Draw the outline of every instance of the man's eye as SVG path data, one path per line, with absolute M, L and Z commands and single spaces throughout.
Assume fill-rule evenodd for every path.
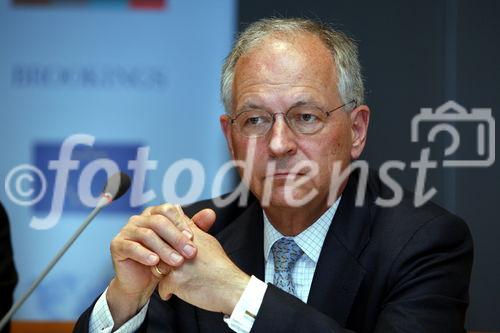
M 246 119 L 244 123 L 245 126 L 258 126 L 264 124 L 266 121 L 265 117 L 261 116 L 253 116 L 246 118 Z
M 251 117 L 247 119 L 247 123 L 252 125 L 256 125 L 262 122 L 262 118 L 260 117 Z
M 318 121 L 319 119 L 316 115 L 309 113 L 302 113 L 298 115 L 298 121 L 300 122 L 309 123 L 313 123 Z

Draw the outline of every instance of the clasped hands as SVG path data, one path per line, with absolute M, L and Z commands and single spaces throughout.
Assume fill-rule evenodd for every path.
M 138 312 L 146 303 L 157 287 L 161 298 L 167 300 L 173 294 L 190 304 L 209 311 L 231 314 L 250 278 L 235 265 L 226 254 L 217 239 L 207 233 L 215 221 L 215 212 L 210 209 L 203 209 L 190 219 L 186 216 L 179 205 L 165 204 L 148 208 L 140 215 L 131 217 L 126 225 L 111 242 L 111 252 L 115 272 L 115 276 L 108 287 L 107 300 L 116 327 L 122 324 Z

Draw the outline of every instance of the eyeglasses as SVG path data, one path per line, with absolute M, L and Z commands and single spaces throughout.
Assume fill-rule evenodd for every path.
M 335 111 L 340 109 L 350 104 L 355 104 L 355 100 L 351 101 L 326 112 L 315 106 L 307 105 L 301 105 L 290 108 L 287 112 L 273 113 L 263 110 L 253 110 L 243 111 L 234 117 L 230 118 L 231 122 L 237 129 L 240 133 L 247 137 L 259 137 L 267 134 L 274 124 L 277 115 L 282 114 L 288 126 L 296 133 L 311 135 L 316 133 L 323 129 L 329 116 Z

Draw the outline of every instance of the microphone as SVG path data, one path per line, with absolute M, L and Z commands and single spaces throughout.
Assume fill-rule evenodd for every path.
M 102 197 L 104 197 L 109 201 L 106 205 L 119 198 L 127 192 L 131 185 L 131 181 L 128 175 L 124 173 L 120 172 L 111 176 L 108 180 L 103 190 Z
M 129 176 L 124 173 L 120 172 L 113 175 L 108 179 L 100 198 L 96 206 L 81 225 L 72 236 L 59 251 L 33 283 L 30 287 L 14 304 L 0 322 L 0 332 L 17 310 L 23 305 L 26 300 L 38 286 L 60 259 L 67 251 L 84 230 L 102 209 L 110 204 L 115 200 L 124 195 L 130 187 L 131 182 Z

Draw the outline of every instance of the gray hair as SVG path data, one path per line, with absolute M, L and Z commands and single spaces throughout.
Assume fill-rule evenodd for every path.
M 232 103 L 232 91 L 235 66 L 240 57 L 247 53 L 250 49 L 258 44 L 266 37 L 273 34 L 285 37 L 294 33 L 307 33 L 318 37 L 330 51 L 336 66 L 338 77 L 337 87 L 341 98 L 344 103 L 348 103 L 354 100 L 357 106 L 364 102 L 364 88 L 361 73 L 361 67 L 359 63 L 357 46 L 355 41 L 342 32 L 335 30 L 329 26 L 322 23 L 306 19 L 296 18 L 287 19 L 277 18 L 266 18 L 253 23 L 244 30 L 239 36 L 225 61 L 222 69 L 221 82 L 221 95 L 224 106 L 227 113 L 231 113 Z

